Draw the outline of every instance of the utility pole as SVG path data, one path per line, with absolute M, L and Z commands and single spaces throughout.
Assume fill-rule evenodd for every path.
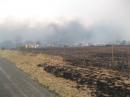
M 113 66 L 114 64 L 114 45 L 112 43 L 112 60 L 110 61 L 112 61 L 111 65 Z

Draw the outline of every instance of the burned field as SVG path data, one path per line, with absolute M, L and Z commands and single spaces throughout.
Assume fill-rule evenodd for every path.
M 130 97 L 130 74 L 129 76 L 130 70 L 130 46 L 114 46 L 113 51 L 111 46 L 102 46 L 98 47 L 85 47 L 67 48 L 69 47 L 63 48 L 49 48 L 45 49 L 31 50 L 33 52 L 38 53 L 40 52 L 52 55 L 61 56 L 62 56 L 67 63 L 68 64 L 61 65 L 63 64 L 56 64 L 58 65 L 51 64 L 45 63 L 47 64 L 40 65 L 38 66 L 43 66 L 44 70 L 58 77 L 63 77 L 63 78 L 75 81 L 78 85 L 77 86 L 78 89 L 84 90 L 87 88 L 88 88 L 92 91 L 91 92 L 92 97 Z
M 102 69 L 91 67 L 86 68 L 86 69 L 74 67 L 75 66 L 58 66 L 44 65 L 44 70 L 45 70 L 50 73 L 53 74 L 58 77 L 63 77 L 63 78 L 75 81 L 78 83 L 77 88 L 85 90 L 87 88 L 89 88 L 91 91 L 91 96 L 94 97 L 130 97 L 130 81 L 129 76 L 125 76 L 122 74 L 118 72 L 104 70 Z
M 25 50 L 27 51 L 31 51 L 35 53 L 44 53 L 52 55 L 61 56 L 63 57 L 65 61 L 67 61 L 69 65 L 85 68 L 89 66 L 91 66 L 105 68 L 109 69 L 108 68 L 121 71 L 127 71 L 127 73 L 130 69 L 130 46 L 114 46 L 113 49 L 113 55 L 112 52 L 112 47 L 110 46 L 93 46 L 89 47 L 72 47 L 56 48 L 51 48 L 37 49 Z

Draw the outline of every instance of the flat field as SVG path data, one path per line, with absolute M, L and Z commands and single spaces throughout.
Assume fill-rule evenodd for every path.
M 16 64 L 17 67 L 21 69 L 25 72 L 29 74 L 32 78 L 36 80 L 40 83 L 45 86 L 50 90 L 53 91 L 62 97 L 130 97 L 130 46 L 114 46 L 113 48 L 110 46 L 92 46 L 90 47 L 74 47 L 54 48 L 32 49 L 17 51 L 9 51 L 5 50 L 0 52 L 1 56 L 7 58 Z

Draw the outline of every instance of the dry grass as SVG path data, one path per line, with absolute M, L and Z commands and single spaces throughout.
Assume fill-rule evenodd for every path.
M 4 50 L 6 51 L 0 51 L 0 56 L 4 57 L 8 59 L 14 63 L 16 64 L 16 66 L 28 74 L 32 77 L 32 79 L 36 80 L 41 84 L 48 88 L 50 91 L 54 91 L 56 93 L 60 95 L 58 96 L 65 97 L 92 97 L 90 96 L 90 92 L 89 88 L 86 92 L 86 90 L 81 90 L 76 88 L 77 84 L 75 82 L 61 78 L 53 76 L 55 75 L 50 74 L 43 70 L 43 68 L 39 67 L 37 67 L 37 64 L 45 63 L 49 63 L 52 64 L 52 63 L 56 65 L 58 65 L 56 64 L 61 65 L 67 63 L 63 61 L 62 57 L 57 56 L 53 56 L 44 54 L 37 54 L 29 53 L 25 53 L 14 51 Z

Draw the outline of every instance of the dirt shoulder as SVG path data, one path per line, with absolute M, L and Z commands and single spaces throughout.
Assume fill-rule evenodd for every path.
M 45 87 L 52 91 L 56 93 L 61 97 L 91 97 L 91 91 L 88 89 L 82 90 L 84 89 L 77 89 L 77 83 L 73 81 L 58 77 L 54 76 L 54 75 L 49 73 L 45 71 L 43 67 L 39 67 L 36 65 L 40 64 L 44 64 L 45 63 L 57 65 L 63 65 L 67 63 L 63 61 L 62 57 L 57 56 L 53 56 L 45 54 L 38 54 L 30 53 L 26 53 L 15 51 L 3 50 L 5 51 L 0 51 L 0 56 L 6 58 L 16 64 L 17 67 L 25 72 L 31 76 L 32 78 L 33 79 L 37 81 Z

